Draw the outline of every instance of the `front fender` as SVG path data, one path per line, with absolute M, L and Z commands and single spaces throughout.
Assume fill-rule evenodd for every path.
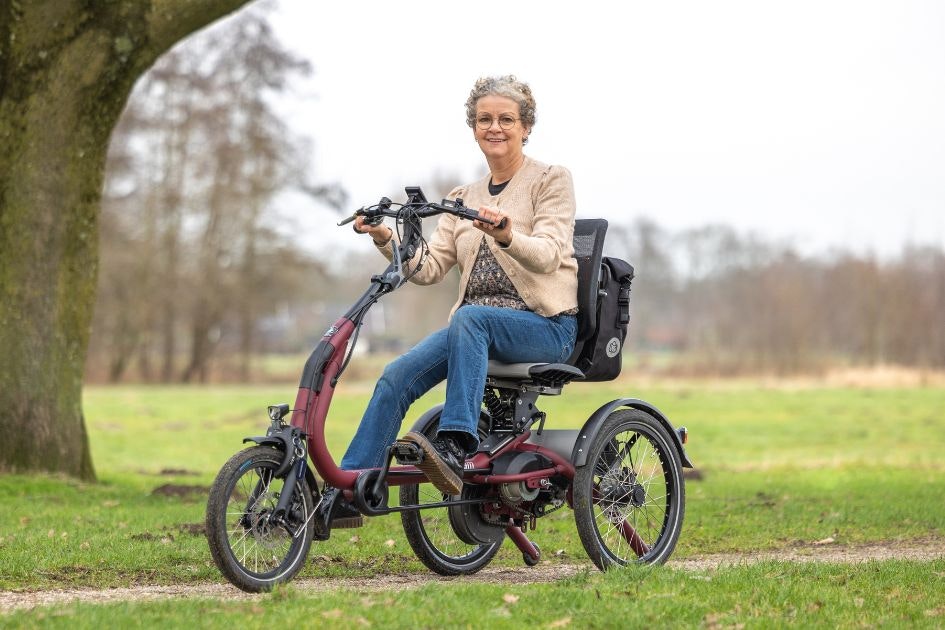
M 292 459 L 289 455 L 290 451 L 286 446 L 286 440 L 280 436 L 274 435 L 272 436 L 261 436 L 247 437 L 243 439 L 243 443 L 252 442 L 258 445 L 265 446 L 269 446 L 281 451 L 283 455 L 283 460 L 276 472 L 274 476 L 279 478 L 285 475 L 292 463 Z M 316 478 L 310 467 L 306 461 L 305 476 L 307 481 L 316 501 L 320 495 Z
M 281 478 L 285 477 L 296 458 L 295 444 L 304 445 L 306 440 L 306 435 L 300 428 L 287 425 L 274 423 L 264 436 L 245 437 L 242 443 L 253 442 L 261 446 L 270 446 L 282 452 L 282 461 L 279 467 L 274 473 L 275 478 Z
M 571 460 L 576 468 L 587 464 L 588 446 L 592 443 L 605 419 L 616 409 L 625 407 L 641 410 L 652 416 L 665 427 L 671 436 L 679 454 L 683 466 L 687 468 L 694 468 L 687 455 L 679 435 L 667 418 L 654 406 L 640 399 L 626 398 L 612 401 L 602 406 L 593 413 L 585 423 L 580 432 L 573 448 Z
M 282 452 L 282 461 L 279 467 L 274 473 L 274 477 L 279 478 L 283 478 L 286 474 L 291 466 L 293 458 L 293 450 L 290 448 L 286 438 L 280 435 L 269 435 L 263 436 L 245 437 L 242 443 L 253 442 L 261 446 L 269 446 Z
M 288 450 L 285 439 L 280 436 L 256 436 L 252 437 L 246 437 L 243 439 L 243 443 L 252 442 L 258 445 L 267 446 L 272 446 L 284 452 Z

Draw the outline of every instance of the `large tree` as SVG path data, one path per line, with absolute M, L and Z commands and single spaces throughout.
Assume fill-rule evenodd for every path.
M 81 407 L 81 385 L 96 285 L 98 221 L 104 165 L 110 133 L 137 78 L 167 49 L 189 34 L 245 4 L 249 0 L 152 0 L 93 2 L 86 0 L 0 0 L 0 470 L 19 472 L 33 470 L 55 471 L 88 479 L 95 479 Z

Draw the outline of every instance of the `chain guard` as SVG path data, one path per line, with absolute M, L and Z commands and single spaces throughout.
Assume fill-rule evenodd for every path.
M 504 526 L 492 524 L 486 521 L 482 514 L 482 504 L 467 504 L 448 507 L 448 517 L 453 530 L 462 541 L 470 545 L 489 544 L 502 540 L 504 533 Z M 460 499 L 478 499 L 483 498 L 490 487 L 465 484 Z

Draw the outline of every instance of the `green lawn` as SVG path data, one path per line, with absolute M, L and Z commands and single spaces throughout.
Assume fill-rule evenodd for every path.
M 570 385 L 564 396 L 543 399 L 549 428 L 578 427 L 597 406 L 616 397 L 637 396 L 657 405 L 675 424 L 690 428 L 688 451 L 702 478 L 688 482 L 686 522 L 675 557 L 802 546 L 831 536 L 837 544 L 945 538 L 945 389 L 768 389 L 745 382 L 652 386 L 636 391 L 624 384 Z M 295 388 L 289 387 L 95 387 L 86 389 L 85 406 L 99 483 L 92 485 L 43 476 L 0 476 L 0 590 L 220 580 L 201 532 L 206 491 L 220 465 L 241 446 L 242 436 L 264 433 L 266 404 L 293 401 Z M 864 614 L 870 624 L 898 622 L 941 626 L 945 621 L 941 593 L 945 592 L 945 565 L 938 563 L 885 562 L 851 567 L 768 563 L 695 574 L 665 569 L 587 575 L 557 584 L 528 586 L 512 593 L 521 598 L 511 605 L 501 599 L 508 587 L 453 582 L 397 594 L 398 607 L 408 616 L 393 618 L 386 605 L 366 605 L 357 614 L 374 625 L 436 625 L 434 614 L 448 614 L 457 625 L 478 625 L 477 618 L 497 625 L 519 625 L 540 610 L 541 625 L 571 617 L 575 626 L 613 627 L 627 624 L 719 626 L 778 619 L 780 623 L 846 625 Z M 199 618 L 230 626 L 237 616 L 254 606 L 282 621 L 311 615 L 330 626 L 334 609 L 345 607 L 344 594 L 306 596 L 289 589 L 255 602 L 239 605 L 204 602 L 65 606 L 41 619 L 44 626 L 111 617 L 143 620 Z M 412 555 L 395 515 L 371 520 L 362 530 L 338 531 L 328 543 L 316 543 L 303 576 L 370 576 L 378 573 L 425 572 Z M 563 509 L 540 521 L 533 537 L 551 562 L 587 562 L 568 509 Z M 335 394 L 328 439 L 338 457 L 352 434 L 370 390 L 353 385 Z M 513 545 L 506 544 L 494 563 L 520 567 L 521 557 Z M 436 390 L 417 404 L 408 422 L 443 396 Z M 1 624 L 41 620 L 35 613 L 0 617 Z M 470 616 L 467 600 L 483 602 L 484 617 Z

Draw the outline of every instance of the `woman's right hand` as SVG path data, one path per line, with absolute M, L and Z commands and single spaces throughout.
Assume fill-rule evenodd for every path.
M 370 234 L 376 245 L 385 245 L 390 241 L 393 236 L 393 231 L 388 227 L 382 224 L 375 226 L 369 225 L 365 225 L 365 217 L 359 216 L 355 218 L 354 227 L 355 232 L 366 234 Z

